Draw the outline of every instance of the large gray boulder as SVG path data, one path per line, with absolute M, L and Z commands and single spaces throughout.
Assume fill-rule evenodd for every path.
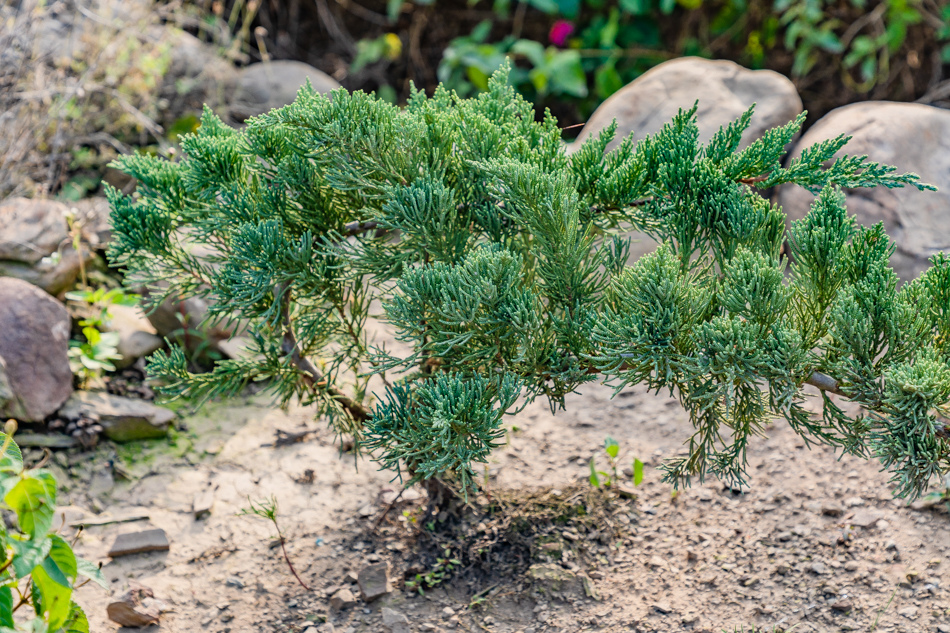
M 65 307 L 41 290 L 24 281 L 11 278 L 0 278 L 0 370 L 0 407 L 0 417 L 12 417 L 25 422 L 39 422 L 57 410 L 72 392 L 72 376 L 68 359 L 68 343 L 70 331 L 70 319 Z
M 636 132 L 636 139 L 657 132 L 676 115 L 679 109 L 689 109 L 698 100 L 697 117 L 701 143 L 707 142 L 720 127 L 736 119 L 755 103 L 755 110 L 750 126 L 742 136 L 742 147 L 759 138 L 767 129 L 787 123 L 803 111 L 802 103 L 793 82 L 771 70 L 748 70 L 731 61 L 685 57 L 663 63 L 653 68 L 611 96 L 593 113 L 569 151 L 575 149 L 590 135 L 598 133 L 616 119 L 618 124 L 616 136 L 607 149 L 614 149 L 630 132 Z
M 80 254 L 73 247 L 66 218 L 70 208 L 62 203 L 50 200 L 19 198 L 10 198 L 0 204 L 0 277 L 15 277 L 42 288 L 52 295 L 58 295 L 74 284 L 80 272 Z M 81 256 L 86 262 L 91 261 L 93 254 L 90 248 L 83 248 Z
M 163 77 L 159 94 L 161 101 L 161 123 L 167 128 L 186 115 L 200 116 L 205 104 L 215 111 L 226 116 L 228 103 L 237 86 L 239 71 L 232 63 L 222 57 L 213 46 L 184 31 L 166 26 L 156 26 L 149 31 L 158 41 L 169 43 L 169 65 Z
M 914 188 L 892 189 L 882 188 L 848 190 L 846 194 L 848 211 L 856 216 L 859 224 L 869 226 L 881 221 L 898 248 L 890 261 L 902 281 L 913 279 L 929 266 L 928 259 L 938 251 L 950 251 L 950 111 L 922 104 L 882 102 L 863 102 L 835 109 L 820 120 L 798 141 L 791 155 L 798 155 L 806 147 L 842 134 L 853 137 L 838 155 L 867 155 L 870 160 L 896 166 L 899 172 L 918 173 L 923 181 L 938 186 L 938 192 L 921 192 Z M 814 196 L 800 187 L 785 185 L 778 190 L 776 199 L 787 214 L 789 223 L 806 215 Z
M 69 398 L 59 411 L 58 416 L 68 420 L 77 420 L 84 417 L 98 420 L 108 438 L 116 442 L 125 442 L 160 438 L 167 435 L 171 422 L 175 417 L 175 413 L 170 410 L 142 400 L 134 399 L 101 392 L 77 391 Z
M 700 143 L 705 143 L 723 126 L 735 120 L 755 103 L 755 110 L 749 127 L 742 136 L 741 147 L 745 147 L 771 128 L 786 124 L 803 111 L 802 102 L 792 82 L 784 76 L 769 70 L 748 70 L 731 61 L 687 57 L 672 60 L 656 66 L 608 98 L 591 116 L 575 142 L 567 146 L 568 153 L 576 151 L 587 138 L 600 132 L 616 118 L 618 126 L 614 139 L 608 146 L 608 150 L 615 149 L 625 137 L 632 133 L 639 139 L 659 131 L 682 109 L 689 109 L 698 101 L 697 119 Z M 657 244 L 647 234 L 631 232 L 631 262 L 656 249 Z
M 117 305 L 110 307 L 110 319 L 108 325 L 108 329 L 119 334 L 119 341 L 117 349 L 121 358 L 113 361 L 114 365 L 120 369 L 130 366 L 137 360 L 150 354 L 163 346 L 164 342 L 156 333 L 155 329 L 146 317 L 140 306 L 125 306 Z
M 287 60 L 263 62 L 250 65 L 241 70 L 233 99 L 230 105 L 230 114 L 235 120 L 240 121 L 289 104 L 294 100 L 299 89 L 309 80 L 314 89 L 320 93 L 326 93 L 340 87 L 339 83 L 323 72 L 303 62 Z

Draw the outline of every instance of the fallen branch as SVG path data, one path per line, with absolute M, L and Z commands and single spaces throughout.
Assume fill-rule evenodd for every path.
M 69 524 L 69 526 L 74 528 L 85 527 L 93 527 L 147 520 L 151 519 L 149 515 L 137 515 L 123 518 L 113 518 L 99 519 L 88 521 L 77 521 Z

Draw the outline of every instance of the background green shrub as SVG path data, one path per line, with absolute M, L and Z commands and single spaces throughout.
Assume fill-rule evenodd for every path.
M 946 77 L 950 58 L 950 5 L 944 0 L 520 0 L 368 0 L 336 2 L 302 3 L 295 16 L 262 4 L 255 19 L 266 31 L 267 50 L 272 57 L 301 59 L 332 75 L 348 89 L 378 90 L 386 99 L 402 102 L 409 96 L 409 81 L 430 91 L 441 81 L 465 96 L 484 89 L 489 75 L 508 54 L 517 61 L 511 77 L 519 91 L 541 107 L 549 107 L 565 125 L 583 122 L 602 100 L 656 64 L 685 54 L 732 60 L 750 68 L 770 68 L 793 78 L 813 119 L 835 107 L 866 98 L 911 101 L 919 99 Z M 563 41 L 551 30 L 560 22 L 569 23 L 573 30 Z M 231 0 L 220 12 L 226 15 L 244 0 Z M 319 32 L 317 39 L 304 34 Z

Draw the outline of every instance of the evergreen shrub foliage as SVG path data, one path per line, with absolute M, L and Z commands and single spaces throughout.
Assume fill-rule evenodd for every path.
M 199 398 L 234 393 L 249 380 L 267 380 L 283 403 L 298 398 L 327 417 L 336 432 L 351 434 L 382 464 L 413 480 L 436 478 L 471 487 L 473 467 L 502 442 L 502 417 L 537 397 L 563 408 L 565 395 L 596 379 L 620 388 L 638 383 L 676 395 L 696 425 L 688 456 L 665 464 L 665 479 L 678 485 L 711 474 L 733 483 L 743 482 L 748 441 L 775 417 L 785 418 L 802 437 L 855 455 L 880 455 L 900 495 L 919 496 L 933 477 L 950 470 L 950 435 L 944 419 L 950 390 L 950 258 L 937 255 L 929 272 L 900 288 L 887 260 L 894 248 L 881 226 L 859 227 L 846 211 L 841 187 L 931 187 L 863 157 L 832 158 L 848 138 L 824 140 L 782 166 L 782 159 L 805 116 L 770 131 L 744 150 L 737 149 L 752 110 L 700 146 L 694 106 L 655 134 L 605 153 L 614 126 L 566 156 L 554 117 L 537 122 L 531 105 L 510 88 L 505 68 L 494 74 L 487 92 L 468 100 L 440 88 L 430 98 L 417 90 L 403 110 L 363 93 L 334 92 L 328 99 L 305 86 L 294 103 L 251 120 L 243 131 L 231 129 L 206 110 L 199 131 L 182 139 L 184 157 L 177 162 L 146 155 L 124 156 L 117 165 L 140 182 L 134 196 L 110 191 L 114 228 L 111 258 L 136 283 L 147 283 L 169 295 L 209 297 L 214 318 L 247 322 L 255 354 L 218 363 L 210 374 L 190 374 L 183 352 L 158 353 L 149 367 L 167 395 Z M 819 194 L 809 214 L 786 231 L 784 213 L 755 192 L 784 183 L 795 183 Z M 372 346 L 365 327 L 377 299 L 406 354 Z M 628 229 L 642 230 L 663 243 L 657 251 L 628 266 Z M 823 389 L 823 413 L 815 417 L 804 408 L 806 382 Z M 373 374 L 385 377 L 385 391 L 370 410 L 366 383 Z M 829 397 L 832 392 L 862 405 L 862 414 L 850 416 Z M 787 239 L 793 260 L 781 253 Z

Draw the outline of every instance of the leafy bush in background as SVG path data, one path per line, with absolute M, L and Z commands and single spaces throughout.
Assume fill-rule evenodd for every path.
M 6 113 L 0 120 L 0 196 L 62 193 L 69 199 L 79 199 L 98 186 L 98 177 L 91 175 L 121 153 L 131 152 L 132 147 L 152 142 L 153 135 L 161 135 L 161 128 L 155 122 L 159 108 L 158 89 L 172 57 L 169 44 L 144 35 L 159 19 L 145 7 L 131 6 L 124 20 L 94 20 L 66 13 L 64 20 L 75 22 L 69 37 L 59 41 L 43 31 L 59 20 L 53 9 L 40 2 L 35 8 L 0 7 L 0 18 L 6 25 L 0 32 L 0 112 Z M 66 184 L 70 172 L 78 178 Z
M 89 624 L 83 611 L 71 598 L 78 579 L 82 577 L 108 588 L 100 569 L 92 563 L 75 556 L 70 543 L 54 531 L 54 517 L 56 506 L 56 483 L 50 471 L 40 468 L 26 468 L 19 449 L 8 433 L 0 433 L 0 486 L 3 492 L 1 508 L 15 516 L 15 520 L 0 522 L 0 630 L 4 633 L 15 632 L 44 633 L 58 631 L 73 633 L 89 633 Z M 31 616 L 22 616 L 27 610 L 33 610 Z
M 438 67 L 438 80 L 466 97 L 486 88 L 489 75 L 509 55 L 518 61 L 511 78 L 518 90 L 540 105 L 565 100 L 575 103 L 582 118 L 586 118 L 601 101 L 656 64 L 670 58 L 687 55 L 733 59 L 750 68 L 775 68 L 793 77 L 801 88 L 828 80 L 844 84 L 852 93 L 867 94 L 877 88 L 884 90 L 899 74 L 950 62 L 950 5 L 942 6 L 931 0 L 773 0 L 522 0 L 495 0 L 491 8 L 495 17 L 481 22 L 470 32 L 449 41 Z M 477 0 L 470 5 L 477 10 L 482 3 Z M 368 62 L 364 54 L 357 69 Z M 935 59 L 923 59 L 927 52 Z

